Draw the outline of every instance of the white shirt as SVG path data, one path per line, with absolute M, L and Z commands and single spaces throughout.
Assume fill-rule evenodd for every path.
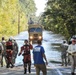
M 67 52 L 72 54 L 72 53 L 76 52 L 76 44 L 74 45 L 72 44 L 68 46 L 68 48 Z

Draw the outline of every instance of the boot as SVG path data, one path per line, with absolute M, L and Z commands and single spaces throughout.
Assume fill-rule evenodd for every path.
M 29 65 L 28 70 L 28 72 L 31 73 L 31 69 Z
M 71 75 L 75 75 L 74 71 L 73 73 L 72 71 Z
M 10 64 L 8 63 L 7 62 L 6 68 L 9 68 Z
M 3 57 L 1 60 L 1 67 L 3 67 Z
M 25 75 L 27 73 L 27 69 L 25 67 L 24 72 Z
M 12 69 L 14 66 L 10 61 L 11 67 Z

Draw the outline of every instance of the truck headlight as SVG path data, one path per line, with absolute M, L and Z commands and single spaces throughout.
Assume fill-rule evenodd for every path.
M 39 35 L 39 39 L 42 39 L 41 35 L 40 37 Z
M 30 39 L 33 39 L 33 36 L 30 36 Z

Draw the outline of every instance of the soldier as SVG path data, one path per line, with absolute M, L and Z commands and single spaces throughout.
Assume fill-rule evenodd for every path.
M 61 45 L 61 55 L 62 63 L 62 67 L 63 65 L 67 66 L 67 55 L 66 57 L 68 45 L 65 40 L 64 40 L 62 44 Z
M 12 39 L 9 39 L 6 43 L 6 52 L 7 64 L 6 68 L 9 68 L 11 64 L 11 68 L 15 67 L 14 66 L 12 61 L 13 49 Z
M 14 65 L 15 63 L 15 61 L 17 57 L 18 51 L 18 45 L 16 41 L 17 40 L 13 40 L 13 53 L 12 60 Z
M 75 71 L 76 61 L 76 42 L 73 38 L 72 42 L 73 43 L 69 45 L 67 52 L 69 53 L 71 65 L 71 74 L 74 75 L 75 75 Z
M 19 56 L 22 54 L 23 56 L 23 60 L 24 68 L 24 74 L 28 73 L 27 72 L 27 64 L 28 66 L 28 72 L 31 73 L 31 58 L 30 49 L 32 49 L 34 47 L 30 44 L 28 44 L 28 40 L 25 40 L 24 43 L 25 43 L 21 48 L 20 53 L 19 51 Z M 23 52 L 23 54 L 22 53 Z
M 1 67 L 3 67 L 2 59 L 3 47 L 2 43 L 0 41 L 0 59 Z
M 7 63 L 6 59 L 5 55 L 6 57 L 6 42 L 4 37 L 2 37 L 2 41 L 1 42 L 3 46 L 2 58 L 1 63 L 2 68 L 3 66 L 3 56 L 5 59 L 5 63 Z

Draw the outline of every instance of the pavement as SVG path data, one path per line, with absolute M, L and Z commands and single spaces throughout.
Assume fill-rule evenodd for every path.
M 0 75 L 31 75 L 36 75 L 36 71 L 34 65 L 32 65 L 31 69 L 31 73 L 29 74 L 27 71 L 27 74 L 24 74 L 23 70 L 24 72 L 23 66 L 16 66 L 13 68 L 7 68 L 4 66 L 5 67 L 0 67 Z M 69 66 L 65 67 L 67 66 L 61 66 L 57 64 L 52 64 L 50 63 L 47 67 L 47 75 L 71 75 L 71 67 Z M 43 75 L 41 71 L 40 74 L 41 75 Z
M 16 66 L 13 68 L 7 68 L 4 66 L 5 67 L 0 67 L 0 75 L 24 75 L 24 71 L 23 66 Z M 31 73 L 29 74 L 28 71 L 26 75 L 37 75 L 36 74 L 35 67 L 32 65 L 31 69 Z

